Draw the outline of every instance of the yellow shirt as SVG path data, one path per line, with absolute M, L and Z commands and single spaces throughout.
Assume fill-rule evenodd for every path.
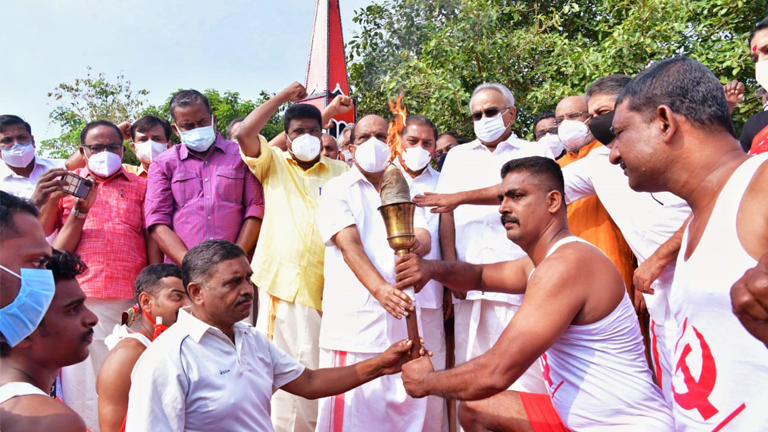
M 632 284 L 632 277 L 635 266 L 634 256 L 620 231 L 600 201 L 596 196 L 590 196 L 571 203 L 567 208 L 567 218 L 570 231 L 575 235 L 589 242 L 603 251 L 613 262 L 620 272 L 625 282 L 630 297 L 633 293 Z M 568 152 L 556 162 L 563 167 L 584 157 L 592 150 L 602 145 L 599 141 L 594 142 L 581 148 L 578 154 Z
M 148 174 L 147 170 L 144 169 L 143 165 L 135 166 L 136 165 L 127 164 L 123 164 L 123 169 L 124 167 L 125 171 L 136 175 L 142 178 L 147 179 Z
M 298 165 L 288 152 L 269 146 L 264 138 L 260 136 L 261 155 L 257 158 L 251 158 L 241 154 L 243 160 L 263 186 L 265 197 L 265 212 L 252 264 L 254 283 L 269 294 L 282 300 L 321 310 L 323 287 L 324 283 L 323 272 L 325 248 L 317 227 L 316 210 L 325 182 L 349 170 L 348 164 L 321 156 L 320 160 L 311 168 L 305 171 Z

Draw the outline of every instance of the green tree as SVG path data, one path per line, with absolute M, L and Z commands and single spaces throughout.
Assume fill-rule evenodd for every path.
M 559 100 L 568 95 L 583 94 L 590 83 L 599 77 L 613 73 L 635 74 L 653 62 L 676 55 L 688 55 L 707 65 L 723 82 L 738 79 L 746 84 L 750 95 L 756 87 L 753 68 L 747 52 L 746 39 L 754 24 L 766 14 L 767 1 L 727 0 L 560 0 L 538 1 L 486 0 L 436 0 L 430 3 L 411 0 L 385 0 L 356 12 L 354 20 L 362 29 L 348 44 L 350 77 L 359 112 L 389 115 L 386 103 L 402 91 L 409 112 L 429 116 L 441 131 L 455 131 L 469 138 L 474 136 L 467 105 L 473 88 L 488 80 L 506 84 L 515 93 L 518 119 L 513 129 L 520 136 L 527 136 L 533 117 L 545 109 L 553 109 Z M 735 110 L 734 121 L 739 131 L 748 115 L 759 108 L 758 100 L 752 96 Z

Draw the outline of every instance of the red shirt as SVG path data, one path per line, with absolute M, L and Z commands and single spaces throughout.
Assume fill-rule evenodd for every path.
M 94 175 L 99 185 L 97 198 L 87 216 L 76 252 L 88 266 L 88 271 L 76 277 L 83 291 L 88 297 L 99 298 L 132 298 L 134 294 L 134 282 L 139 273 L 147 264 L 146 246 L 143 228 L 144 224 L 143 215 L 144 199 L 146 191 L 146 180 L 121 169 L 117 174 L 105 180 Z M 75 201 L 75 196 L 68 195 L 59 202 L 59 225 L 62 226 L 70 215 Z M 86 167 L 74 172 L 82 177 L 87 177 L 90 173 Z

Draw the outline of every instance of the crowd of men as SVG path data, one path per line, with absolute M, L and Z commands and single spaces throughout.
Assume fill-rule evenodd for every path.
M 408 115 L 394 145 L 386 118 L 366 114 L 335 138 L 323 133 L 335 117 L 354 108 L 351 98 L 339 94 L 322 112 L 310 104 L 293 103 L 284 111 L 284 131 L 268 142 L 260 132 L 283 104 L 304 100 L 307 90 L 296 82 L 243 118 L 235 119 L 222 137 L 207 98 L 196 90 L 180 90 L 170 101 L 171 122 L 151 115 L 118 125 L 99 119 L 81 129 L 79 150 L 66 161 L 37 156 L 31 126 L 17 115 L 0 115 L 0 429 L 4 431 L 272 431 L 555 431 L 578 430 L 663 431 L 763 431 L 768 425 L 768 199 L 768 18 L 758 23 L 748 40 L 764 110 L 751 117 L 737 140 L 730 113 L 745 96 L 743 83 L 722 84 L 703 64 L 682 56 L 659 61 L 634 76 L 606 75 L 537 116 L 531 128 L 534 141 L 523 140 L 511 131 L 517 115 L 513 91 L 496 82 L 476 86 L 468 105 L 476 137 L 472 142 L 439 130 L 427 116 Z M 393 254 L 380 210 L 383 172 L 393 164 L 405 180 L 414 204 L 414 246 L 403 257 Z M 405 318 L 416 314 L 420 341 L 409 340 Z M 127 139 L 141 166 L 123 164 Z

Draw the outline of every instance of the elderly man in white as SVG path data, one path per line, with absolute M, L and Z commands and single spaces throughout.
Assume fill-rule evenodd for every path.
M 277 388 L 310 399 L 338 394 L 386 374 L 399 373 L 401 364 L 412 343 L 406 339 L 394 344 L 380 355 L 359 363 L 341 368 L 310 370 L 273 345 L 266 337 L 251 326 L 240 321 L 248 316 L 254 296 L 251 268 L 243 249 L 227 240 L 209 240 L 199 244 L 186 254 L 182 264 L 182 278 L 193 305 L 179 310 L 177 323 L 155 340 L 139 359 L 132 373 L 126 425 L 126 431 L 272 431 L 270 399 Z
M 474 90 L 469 105 L 477 140 L 452 149 L 444 163 L 437 188 L 439 195 L 425 194 L 414 199 L 417 204 L 425 206 L 442 205 L 435 198 L 448 194 L 462 193 L 497 185 L 501 167 L 511 159 L 533 156 L 554 158 L 546 144 L 524 141 L 518 138 L 511 129 L 515 121 L 516 113 L 514 96 L 508 88 L 498 83 L 483 83 Z M 505 232 L 499 218 L 498 205 L 457 206 L 449 211 L 440 207 L 440 241 L 444 260 L 456 260 L 476 264 L 487 264 L 517 259 L 526 255 L 522 249 L 506 239 Z M 455 329 L 455 356 L 457 365 L 483 354 L 494 345 L 522 302 L 522 295 L 471 292 L 465 296 L 454 297 Z M 535 393 L 545 393 L 546 389 L 538 366 L 533 366 L 514 383 L 510 389 Z

